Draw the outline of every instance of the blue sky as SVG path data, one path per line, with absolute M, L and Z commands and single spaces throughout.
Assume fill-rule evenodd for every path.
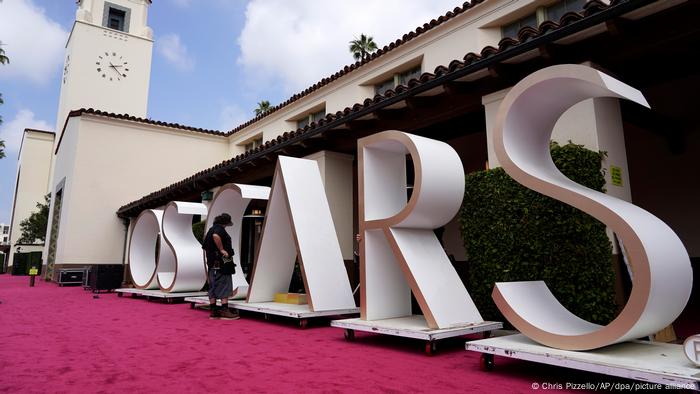
M 148 116 L 153 119 L 212 129 L 229 130 L 252 117 L 257 102 L 266 98 L 274 105 L 354 61 L 347 50 L 348 42 L 361 33 L 372 35 L 377 43 L 382 46 L 462 3 L 454 0 L 382 0 L 293 0 L 155 0 L 149 10 L 149 24 L 155 33 L 149 97 Z M 17 153 L 22 130 L 31 127 L 53 130 L 56 116 L 65 43 L 75 17 L 76 4 L 74 0 L 0 0 L 0 40 L 11 63 L 0 67 L 0 91 L 5 102 L 0 108 L 3 123 L 0 127 L 0 139 L 7 141 L 6 158 L 0 160 L 0 222 L 9 224 L 17 165 Z

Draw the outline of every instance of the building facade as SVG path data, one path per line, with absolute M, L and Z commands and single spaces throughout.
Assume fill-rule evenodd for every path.
M 0 223 L 0 245 L 4 246 L 9 245 L 9 232 L 10 226 L 3 223 Z
M 123 206 L 118 212 L 119 216 L 132 217 L 142 209 L 163 204 L 169 199 L 196 199 L 201 190 L 221 184 L 221 179 L 265 184 L 272 173 L 267 163 L 278 154 L 304 156 L 329 151 L 356 157 L 355 140 L 369 134 L 393 128 L 447 141 L 458 150 L 468 172 L 498 166 L 491 144 L 491 129 L 498 106 L 510 87 L 527 74 L 552 64 L 579 63 L 602 69 L 642 88 L 651 98 L 652 112 L 646 113 L 613 99 L 597 99 L 580 103 L 561 118 L 555 130 L 554 139 L 562 143 L 571 141 L 593 150 L 606 152 L 604 163 L 607 193 L 639 205 L 663 218 L 681 235 L 692 257 L 700 255 L 700 235 L 693 227 L 693 220 L 683 212 L 699 212 L 689 199 L 700 197 L 699 182 L 676 184 L 682 203 L 672 208 L 663 203 L 663 194 L 652 180 L 669 185 L 660 179 L 660 169 L 642 158 L 652 153 L 659 163 L 684 163 L 673 177 L 691 177 L 692 155 L 698 133 L 689 130 L 661 131 L 658 123 L 673 117 L 692 118 L 690 114 L 680 114 L 680 97 L 690 97 L 690 89 L 680 89 L 676 98 L 669 100 L 670 90 L 656 79 L 640 77 L 641 69 L 648 73 L 661 64 L 648 58 L 662 55 L 632 36 L 641 32 L 653 42 L 673 25 L 673 30 L 684 30 L 682 12 L 695 6 L 687 1 L 508 1 L 490 0 L 467 3 L 421 26 L 380 50 L 368 59 L 346 67 L 228 133 L 230 158 L 215 166 Z M 458 260 L 466 259 L 455 220 L 445 233 L 447 248 Z M 682 40 L 672 40 L 676 56 L 672 58 L 674 64 L 689 55 Z M 697 84 L 692 72 L 681 66 L 689 87 Z M 345 178 L 346 186 L 356 191 L 356 179 Z M 654 153 L 649 150 L 655 140 L 665 140 Z M 675 141 L 683 140 L 683 152 L 672 147 Z M 193 182 L 200 186 L 196 192 L 187 188 Z M 668 64 L 653 70 L 670 70 Z M 355 209 L 345 203 L 343 211 Z
M 700 141 L 692 112 L 684 102 L 691 100 L 700 80 L 689 51 L 699 40 L 689 16 L 698 9 L 696 3 L 685 1 L 619 0 L 610 1 L 544 0 L 476 0 L 449 11 L 397 39 L 368 58 L 347 66 L 231 131 L 205 130 L 146 119 L 152 36 L 146 20 L 150 1 L 79 1 L 76 21 L 68 43 L 49 189 L 52 201 L 44 262 L 50 266 L 125 263 L 128 225 L 143 209 L 156 208 L 174 200 L 201 201 L 201 195 L 231 181 L 269 186 L 277 155 L 313 158 L 319 162 L 343 254 L 351 265 L 354 235 L 357 231 L 357 139 L 392 128 L 445 141 L 458 151 L 467 172 L 499 166 L 491 147 L 491 130 L 497 108 L 508 89 L 529 73 L 553 64 L 576 63 L 597 67 L 643 90 L 653 107 L 649 113 L 611 99 L 589 100 L 571 109 L 557 124 L 554 139 L 608 152 L 604 163 L 607 192 L 647 209 L 668 223 L 681 237 L 692 258 L 700 257 L 700 235 L 697 224 L 700 185 L 695 174 Z M 458 266 L 468 261 L 455 220 L 446 229 L 442 240 Z M 195 143 L 199 154 L 188 154 Z M 673 195 L 674 204 L 667 204 L 668 195 Z
M 37 204 L 45 202 L 45 196 L 49 193 L 50 173 L 53 148 L 55 137 L 53 132 L 31 129 L 25 129 L 23 135 L 18 162 L 15 190 L 13 198 L 13 208 L 8 241 L 10 246 L 7 258 L 7 265 L 12 267 L 15 253 L 26 253 L 42 251 L 45 246 L 42 240 L 22 240 L 20 223 L 38 210 Z

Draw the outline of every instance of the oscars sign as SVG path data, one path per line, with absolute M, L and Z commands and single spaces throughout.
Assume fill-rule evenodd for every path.
M 164 210 L 154 209 L 145 210 L 137 218 L 131 235 L 129 249 L 129 269 L 133 283 L 139 289 L 160 289 L 165 292 L 199 291 L 206 281 L 201 246 L 192 232 L 192 215 L 205 215 L 208 209 L 203 204 L 184 202 L 169 202 Z M 157 254 L 156 245 L 161 245 Z
M 358 140 L 359 168 L 359 195 L 360 229 L 365 237 L 361 247 L 361 319 L 374 320 L 411 316 L 411 292 L 415 296 L 425 317 L 428 328 L 436 329 L 480 323 L 484 321 L 432 230 L 448 223 L 460 208 L 464 192 L 464 172 L 458 154 L 446 143 L 397 131 L 386 131 Z M 413 158 L 415 178 L 413 192 L 408 202 L 406 190 L 406 154 Z
M 240 258 L 243 216 L 249 204 L 253 200 L 268 200 L 270 187 L 252 185 L 238 184 L 226 184 L 219 189 L 210 205 L 205 229 L 205 233 L 213 226 L 213 222 L 216 217 L 223 213 L 231 214 L 233 226 L 224 227 L 231 238 L 234 243 L 234 250 L 238 252 L 234 254 L 233 259 L 237 267 L 241 267 Z M 249 286 L 242 268 L 236 270 L 232 277 L 234 292 L 233 298 L 240 299 L 246 298 Z M 204 267 L 206 270 L 206 263 Z
M 204 204 L 184 202 L 169 202 L 164 210 L 156 209 L 144 210 L 137 218 L 131 233 L 129 248 L 129 270 L 135 287 L 142 289 L 159 289 L 165 292 L 199 291 L 206 281 L 206 271 L 201 246 L 192 232 L 192 215 L 207 215 L 211 219 L 220 213 L 229 212 L 235 225 L 227 230 L 240 251 L 242 217 L 251 199 L 268 199 L 269 187 L 234 184 L 227 184 L 220 188 L 209 209 Z M 240 268 L 232 277 L 237 298 L 246 296 L 248 285 Z M 240 267 L 240 257 L 235 255 L 235 261 Z M 207 229 L 212 225 L 211 220 L 207 221 Z M 159 254 L 155 247 L 160 244 Z
M 686 306 L 692 287 L 692 271 L 688 255 L 680 239 L 664 222 L 635 205 L 570 181 L 555 167 L 548 149 L 554 125 L 565 111 L 582 100 L 601 97 L 624 98 L 648 107 L 640 91 L 591 68 L 578 65 L 560 65 L 537 71 L 514 86 L 501 103 L 494 130 L 494 150 L 505 171 L 520 184 L 586 212 L 613 230 L 624 243 L 633 276 L 633 286 L 628 302 L 617 318 L 604 327 L 584 320 L 565 309 L 542 281 L 495 283 L 492 295 L 497 306 L 509 322 L 529 338 L 547 346 L 570 350 L 589 350 L 654 334 L 674 321 Z M 412 290 L 424 313 L 428 329 L 482 323 L 482 318 L 432 231 L 450 221 L 459 209 L 464 191 L 464 174 L 457 152 L 443 142 L 389 130 L 358 141 L 360 231 L 365 235 L 361 251 L 361 311 L 363 320 L 376 320 L 411 315 L 410 295 Z M 321 310 L 354 305 L 317 164 L 308 160 L 279 157 L 261 243 L 254 270 L 254 279 L 247 296 L 248 302 L 267 302 L 276 291 L 286 291 L 297 254 L 314 308 Z M 172 202 L 163 211 L 155 209 L 142 212 L 133 229 L 129 253 L 131 275 L 137 287 L 181 291 L 201 289 L 205 277 L 201 249 L 191 232 L 191 216 L 207 212 L 203 204 Z M 222 191 L 217 198 L 231 198 L 230 213 L 241 216 L 250 198 L 267 199 L 267 191 L 238 186 L 230 189 L 241 196 L 228 196 Z M 415 187 L 408 202 L 406 194 L 406 154 L 412 157 L 415 169 Z M 686 343 L 686 352 L 692 360 L 697 360 L 700 349 L 697 338 Z M 161 251 L 156 261 L 155 243 L 160 239 Z M 231 235 L 240 245 L 240 233 Z M 219 209 L 216 200 L 211 209 Z
M 685 353 L 687 357 L 695 366 L 700 367 L 700 335 L 694 335 L 689 337 L 685 340 L 683 345 Z
M 250 288 L 247 298 L 247 303 L 262 303 L 273 302 L 275 293 L 286 293 L 289 288 L 296 260 L 298 261 L 309 305 L 310 311 L 326 311 L 356 308 L 338 240 L 318 165 L 315 161 L 311 160 L 279 156 L 272 182 L 270 196 L 260 242 L 260 249 L 254 264 Z
M 561 65 L 547 68 L 531 74 L 515 86 L 504 99 L 498 113 L 494 133 L 494 145 L 497 156 L 504 169 L 511 177 L 524 186 L 584 211 L 604 223 L 621 238 L 625 246 L 633 277 L 633 286 L 628 302 L 617 318 L 604 327 L 579 318 L 564 308 L 542 281 L 496 283 L 492 296 L 497 306 L 510 323 L 528 337 L 547 346 L 570 350 L 589 350 L 650 335 L 672 323 L 684 309 L 692 289 L 692 271 L 688 255 L 678 236 L 662 221 L 648 212 L 630 203 L 587 188 L 568 179 L 555 167 L 549 152 L 549 143 L 554 125 L 564 112 L 578 102 L 596 97 L 614 97 L 628 100 L 649 107 L 641 92 L 592 68 L 578 65 Z

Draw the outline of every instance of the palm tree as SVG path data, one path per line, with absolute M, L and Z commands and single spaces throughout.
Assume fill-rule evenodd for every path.
M 349 42 L 349 49 L 352 54 L 356 60 L 365 60 L 372 53 L 377 50 L 377 46 L 372 37 L 361 33 L 359 40 L 356 36 L 354 40 Z
M 255 115 L 258 116 L 270 110 L 271 106 L 270 107 L 270 102 L 266 100 L 263 100 L 257 104 L 258 106 L 255 110 Z
M 5 52 L 3 48 L 2 47 L 2 43 L 0 40 L 0 64 L 5 64 L 9 63 L 9 59 L 5 54 Z

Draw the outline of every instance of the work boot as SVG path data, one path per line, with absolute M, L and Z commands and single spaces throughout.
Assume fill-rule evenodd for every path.
M 210 319 L 220 319 L 221 317 L 221 311 L 217 305 L 215 304 L 210 304 Z
M 232 312 L 227 306 L 223 307 L 220 313 L 220 319 L 225 320 L 236 320 L 240 318 L 239 314 L 237 313 Z

